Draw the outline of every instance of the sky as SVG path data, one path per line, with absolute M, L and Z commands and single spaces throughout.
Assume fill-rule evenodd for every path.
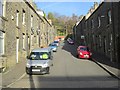
M 93 6 L 94 2 L 36 2 L 37 7 L 42 10 L 46 13 L 46 15 L 50 12 L 54 13 L 58 13 L 60 15 L 72 16 L 74 14 L 78 16 L 82 15 L 86 15 L 89 9 Z

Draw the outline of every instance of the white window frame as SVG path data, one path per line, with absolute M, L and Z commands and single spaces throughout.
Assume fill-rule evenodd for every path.
M 99 15 L 98 17 L 98 27 L 102 26 L 101 25 L 101 20 Z
M 19 39 L 17 37 L 16 44 L 16 63 L 20 62 L 19 61 Z
M 94 20 L 92 19 L 91 21 L 92 25 L 92 30 L 94 27 Z
M 101 35 L 99 35 L 99 39 L 100 43 L 99 41 L 100 47 L 102 46 L 102 42 Z
M 31 29 L 33 26 L 33 16 L 31 14 Z
M 16 14 L 16 26 L 20 25 L 19 24 L 19 11 L 17 9 Z
M 0 0 L 0 16 L 4 15 L 3 14 L 3 9 L 2 0 Z
M 33 46 L 33 40 L 34 42 L 33 38 L 33 35 L 31 35 L 31 46 Z
M 112 22 L 111 11 L 110 9 L 108 12 L 108 23 L 111 24 Z
M 39 35 L 37 35 L 37 44 L 39 44 Z
M 5 51 L 4 53 L 5 48 L 4 43 L 5 33 L 1 31 L 0 30 L 1 35 L 0 36 L 0 41 L 1 41 L 0 45 L 1 43 L 0 48 L 0 55 L 4 55 Z
M 2 5 L 3 9 L 2 13 L 3 11 L 3 17 L 7 16 L 6 15 L 6 0 L 2 0 Z
M 25 35 L 23 35 L 23 49 L 25 49 Z
M 22 24 L 25 25 L 25 15 L 26 15 L 24 10 L 23 9 L 23 13 L 22 17 L 23 15 L 22 20 Z

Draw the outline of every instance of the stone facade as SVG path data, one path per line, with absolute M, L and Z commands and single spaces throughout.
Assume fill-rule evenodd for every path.
M 120 62 L 120 56 L 119 58 L 120 48 L 119 50 L 120 38 L 119 40 L 120 35 L 119 28 L 120 28 L 119 24 L 120 20 L 119 19 L 120 11 L 118 10 L 120 6 L 120 2 L 103 2 L 88 16 L 87 14 L 85 21 L 86 22 L 80 21 L 79 23 L 76 27 L 76 28 L 74 26 L 74 32 L 77 31 L 76 32 L 79 31 L 79 34 L 76 34 L 76 38 L 77 36 L 76 40 L 79 40 L 80 33 L 84 32 L 82 33 L 84 34 L 85 38 L 85 42 L 87 43 L 85 43 L 90 49 L 94 51 L 102 54 L 111 59 L 110 60 L 110 61 L 115 62 Z M 83 27 L 85 27 L 84 29 L 81 25 L 83 25 Z M 83 32 L 82 30 L 83 30 L 85 31 Z M 77 26 L 79 27 L 78 29 Z M 83 29 L 81 29 L 79 28 L 82 28 Z M 75 37 L 75 32 L 74 34 Z
M 49 44 L 47 40 L 49 40 L 49 39 L 46 35 L 49 30 L 54 29 L 51 27 L 53 27 L 47 20 L 46 18 L 39 15 L 34 7 L 34 5 L 32 5 L 32 3 L 27 2 L 24 0 L 21 2 L 4 2 L 4 10 L 3 8 L 4 15 L 1 17 L 5 18 L 4 28 L 3 28 L 5 35 L 4 41 L 4 45 L 5 53 L 2 55 L 0 55 L 1 58 L 3 58 L 3 55 L 6 59 L 6 67 L 9 68 L 10 68 L 23 60 L 25 60 L 26 56 L 29 55 L 30 51 L 34 48 L 39 48 L 43 43 L 45 47 L 46 46 Z M 43 38 L 44 38 L 44 40 L 40 39 Z M 44 36 L 41 35 L 44 34 Z M 52 40 L 54 39 L 53 37 Z

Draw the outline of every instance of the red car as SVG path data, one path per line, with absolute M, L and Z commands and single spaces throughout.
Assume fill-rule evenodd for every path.
M 77 49 L 77 57 L 80 58 L 91 59 L 92 54 L 87 46 L 79 46 Z

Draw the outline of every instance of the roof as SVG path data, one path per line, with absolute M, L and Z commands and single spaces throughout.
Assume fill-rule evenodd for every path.
M 37 49 L 33 49 L 32 52 L 50 52 L 51 50 L 51 48 L 35 48 Z

